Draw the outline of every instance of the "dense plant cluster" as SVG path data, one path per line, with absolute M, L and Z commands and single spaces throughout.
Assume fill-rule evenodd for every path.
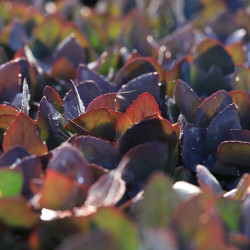
M 248 189 L 250 185 L 250 70 L 250 6 L 248 0 L 174 0 L 144 0 L 98 1 L 94 8 L 90 8 L 75 0 L 55 1 L 1 1 L 0 6 L 0 136 L 1 143 L 0 166 L 0 249 L 54 249 L 58 250 L 89 249 L 121 249 L 125 250 L 142 249 L 250 249 L 250 198 Z

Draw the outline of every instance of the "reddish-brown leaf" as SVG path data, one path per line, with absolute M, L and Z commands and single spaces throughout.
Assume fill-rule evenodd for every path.
M 20 112 L 12 123 L 7 130 L 4 136 L 3 145 L 4 151 L 5 151 L 12 147 L 12 146 L 19 145 L 23 146 L 30 154 L 42 155 L 48 152 L 47 146 L 45 144 L 40 137 L 38 133 L 38 131 L 34 121 L 26 115 Z

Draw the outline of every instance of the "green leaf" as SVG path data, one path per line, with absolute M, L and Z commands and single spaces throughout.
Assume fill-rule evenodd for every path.
M 18 169 L 14 170 L 12 170 L 8 168 L 1 168 L 0 171 L 0 195 L 1 199 L 3 197 L 17 196 L 21 193 L 23 182 L 22 172 Z
M 95 221 L 99 228 L 111 234 L 115 240 L 117 244 L 118 248 L 116 249 L 125 250 L 137 250 L 138 248 L 138 241 L 137 236 L 136 229 L 132 223 L 120 212 L 118 210 L 109 208 L 103 208 L 97 211 L 97 213 L 93 216 L 94 223 Z

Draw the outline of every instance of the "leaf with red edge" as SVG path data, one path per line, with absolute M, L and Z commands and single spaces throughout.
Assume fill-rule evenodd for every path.
M 195 119 L 195 125 L 199 125 L 200 127 L 205 128 L 209 125 L 213 118 L 228 105 L 232 103 L 232 99 L 230 95 L 225 91 L 224 90 L 220 90 L 213 94 L 209 97 L 204 100 L 198 108 L 197 111 Z
M 159 77 L 159 82 L 164 82 L 164 72 L 161 65 L 156 61 L 156 59 L 148 57 L 144 58 L 142 57 L 139 57 L 127 62 L 120 70 L 116 77 L 115 81 L 114 82 L 115 86 L 121 87 L 122 85 L 127 83 L 133 79 L 147 73 L 153 72 L 157 72 Z
M 228 132 L 232 129 L 241 129 L 240 122 L 237 111 L 237 106 L 234 104 L 230 104 L 221 111 L 216 116 L 211 122 L 209 126 L 207 127 L 206 140 L 206 144 L 208 152 L 212 153 L 215 152 L 220 143 L 226 140 L 227 140 Z
M 76 147 L 78 147 L 84 155 L 86 159 L 87 159 L 89 163 L 93 163 L 101 166 L 107 169 L 112 169 L 116 168 L 121 158 L 121 154 L 119 152 L 110 142 L 103 140 L 102 139 L 90 136 L 80 136 L 76 139 L 75 143 Z
M 56 110 L 61 111 L 62 109 L 62 100 L 58 93 L 51 87 L 47 85 L 46 84 L 45 90 L 44 88 L 43 94 L 46 98 L 49 103 L 53 106 L 54 106 Z
M 36 123 L 40 133 L 41 138 L 45 141 L 49 149 L 52 149 L 58 146 L 63 142 L 68 139 L 69 135 L 67 131 L 66 131 L 64 127 L 66 123 L 66 121 L 59 111 L 56 110 L 47 100 L 45 96 L 41 99 L 38 116 L 38 118 Z
M 8 150 L 11 147 L 16 145 L 20 145 L 24 147 L 30 154 L 42 155 L 46 153 L 48 151 L 47 147 L 40 137 L 35 123 L 33 120 L 24 114 L 23 113 L 19 113 L 14 120 L 7 130 L 4 136 L 3 145 L 4 151 Z
M 102 76 L 88 68 L 86 65 L 82 64 L 78 67 L 77 74 L 77 82 L 87 81 L 92 80 L 96 83 L 101 90 L 103 94 L 113 92 L 115 92 L 116 88 L 113 86 Z
M 74 66 L 66 57 L 61 57 L 63 58 L 58 59 L 53 65 L 51 69 L 51 75 L 53 78 L 67 80 L 74 79 L 76 76 L 76 70 Z
M 192 89 L 188 84 L 181 80 L 178 80 L 175 86 L 174 92 L 173 96 L 177 106 L 181 112 L 187 119 L 188 122 L 194 122 L 195 118 L 195 115 L 198 107 L 201 103 L 201 100 Z
M 178 153 L 177 148 L 178 140 L 176 132 L 172 125 L 168 120 L 164 119 L 147 119 L 149 120 L 144 120 L 134 125 L 128 129 L 122 137 L 117 141 L 116 146 L 122 154 L 124 154 L 137 145 L 158 140 L 168 143 L 168 170 L 169 172 L 173 171 L 174 167 L 176 163 Z
M 86 108 L 91 101 L 98 96 L 102 94 L 100 89 L 94 81 L 86 81 L 76 85 L 81 101 L 82 99 L 83 104 Z M 77 102 L 74 90 L 73 89 L 73 88 L 67 92 L 63 100 L 63 104 L 64 114 L 66 118 L 66 119 L 70 120 L 75 118 L 79 116 L 80 115 L 77 106 Z
M 225 48 L 228 53 L 232 58 L 235 64 L 244 64 L 246 60 L 246 54 L 243 43 L 241 42 L 235 42 L 237 43 L 233 43 L 226 46 Z
M 45 208 L 54 210 L 58 210 L 71 209 L 76 206 L 81 204 L 85 200 L 86 194 L 86 190 L 83 186 L 77 185 L 75 181 L 71 178 L 60 173 L 52 169 L 47 169 L 46 173 L 41 191 L 41 197 L 39 202 L 42 208 Z
M 18 114 L 18 110 L 10 106 L 4 104 L 0 104 L 0 115 L 5 114 L 17 115 Z
M 228 141 L 221 143 L 218 149 L 218 155 L 217 157 L 220 162 L 224 164 L 228 164 L 242 166 L 249 167 L 250 157 L 250 142 L 229 141 Z
M 68 143 L 64 143 L 64 144 L 56 149 L 56 151 L 50 160 L 48 164 L 48 169 L 52 169 L 58 171 L 59 173 L 64 175 L 70 178 L 75 181 L 75 182 L 85 186 L 88 187 L 92 184 L 93 180 L 91 168 L 89 167 L 87 162 L 86 160 L 80 151 L 80 150 Z
M 249 98 L 250 98 L 250 80 L 249 82 L 250 76 L 250 68 L 243 65 L 238 65 L 236 68 L 236 72 L 237 72 L 234 79 L 233 85 L 233 89 L 236 90 L 240 90 L 245 91 Z
M 100 108 L 106 108 L 106 109 L 115 111 L 119 110 L 120 102 L 119 95 L 118 97 L 116 93 L 106 93 L 108 94 L 104 94 L 97 97 L 92 101 L 89 104 L 86 110 L 86 112 L 91 111 L 89 110 Z
M 134 124 L 139 122 L 145 119 L 152 118 L 157 118 L 162 119 L 161 112 L 158 105 L 153 96 L 146 92 L 138 97 L 129 107 L 126 111 L 121 117 L 118 121 L 117 126 L 117 128 L 116 132 L 117 138 L 120 138 L 126 131 L 126 130 Z
M 126 188 L 125 182 L 124 181 L 121 177 L 121 172 L 117 169 L 109 172 L 99 178 L 98 181 L 93 184 L 88 191 L 88 195 L 84 205 L 89 206 L 99 207 L 103 206 L 114 206 L 122 197 L 125 192 Z
M 113 122 L 110 114 L 108 110 L 104 108 L 100 108 L 98 109 L 94 109 L 89 111 L 74 119 L 73 118 L 73 122 L 74 122 L 88 131 L 89 131 L 97 136 L 99 136 L 105 138 L 109 140 L 113 140 L 114 138 L 114 131 Z M 68 128 L 69 124 L 66 124 L 66 129 Z
M 12 114 L 0 114 L 0 128 L 6 130 L 7 130 L 10 125 L 16 117 L 16 115 Z
M 30 228 L 34 226 L 39 222 L 39 218 L 37 214 L 33 213 L 29 207 L 28 208 L 27 202 L 26 200 L 20 197 L 15 197 L 17 198 L 4 198 L 0 199 L 0 220 L 4 222 L 7 225 L 12 228 Z
M 249 117 L 250 109 L 250 103 L 249 98 L 246 93 L 246 92 L 239 90 L 237 91 L 232 91 L 229 93 L 232 98 L 234 104 L 235 103 L 237 106 L 238 113 L 240 120 L 242 129 L 250 129 L 250 115 Z
M 74 34 L 70 34 L 72 35 L 67 36 L 58 46 L 56 50 L 53 55 L 54 60 L 56 61 L 61 58 L 67 58 L 68 61 L 73 65 L 76 70 L 80 63 L 85 63 L 86 57 L 85 53 L 84 53 L 83 49 L 78 42 Z
M 19 70 L 19 66 L 18 59 L 14 60 L 13 60 L 1 65 L 0 68 L 0 100 L 1 102 L 6 101 L 11 102 L 20 90 L 21 82 L 20 84 L 19 75 L 20 71 Z

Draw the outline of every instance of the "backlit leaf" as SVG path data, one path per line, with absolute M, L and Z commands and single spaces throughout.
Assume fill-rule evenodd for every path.
M 23 113 L 19 113 L 14 120 L 7 130 L 4 137 L 3 145 L 4 151 L 8 150 L 11 147 L 16 145 L 20 145 L 22 146 L 31 154 L 43 155 L 44 154 L 48 151 L 47 147 L 40 137 L 34 121 Z

